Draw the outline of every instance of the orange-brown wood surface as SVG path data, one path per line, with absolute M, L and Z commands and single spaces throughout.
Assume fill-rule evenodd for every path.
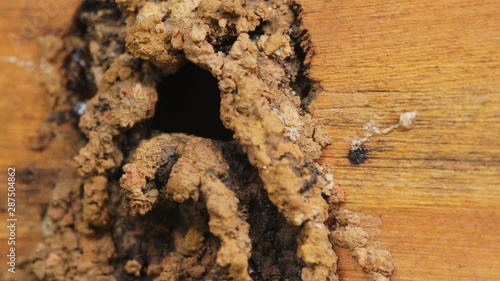
M 369 218 L 371 236 L 391 250 L 396 269 L 393 280 L 500 280 L 500 90 L 500 2 L 495 0 L 422 0 L 418 1 L 338 0 L 302 0 L 304 25 L 309 30 L 315 53 L 309 74 L 326 89 L 310 106 L 313 114 L 327 129 L 334 142 L 325 152 L 323 162 L 331 165 L 335 172 L 335 181 L 348 193 L 345 208 L 354 210 Z M 38 49 L 35 36 L 68 28 L 79 1 L 49 1 L 22 0 L 0 2 L 0 90 L 0 182 L 0 226 L 6 224 L 6 168 L 13 165 L 19 170 L 17 185 L 17 257 L 26 257 L 41 239 L 40 217 L 49 201 L 52 182 L 57 180 L 57 172 L 72 165 L 68 156 L 75 148 L 66 145 L 70 128 L 62 129 L 45 152 L 35 152 L 29 149 L 29 138 L 34 136 L 49 114 L 38 81 Z M 397 122 L 400 113 L 418 110 L 415 127 L 410 131 L 395 130 L 389 134 L 372 137 L 366 144 L 369 149 L 368 160 L 359 166 L 352 166 L 346 157 L 352 139 L 365 136 L 364 124 L 372 120 L 384 128 Z M 339 273 L 342 280 L 365 280 L 361 270 L 345 250 L 337 249 L 340 257 Z M 7 230 L 0 227 L 0 270 L 6 271 Z
M 76 149 L 67 145 L 73 134 L 69 126 L 63 126 L 58 129 L 58 133 L 48 148 L 42 152 L 35 152 L 30 149 L 30 139 L 37 136 L 39 129 L 49 117 L 49 108 L 40 85 L 38 36 L 50 33 L 55 33 L 68 28 L 80 1 L 57 1 L 53 0 L 41 1 L 21 0 L 19 1 L 1 1 L 0 6 L 0 152 L 0 240 L 0 280 L 6 280 L 5 276 L 14 277 L 14 280 L 25 281 L 18 271 L 15 276 L 7 272 L 7 250 L 11 247 L 7 243 L 8 236 L 7 227 L 7 167 L 16 168 L 16 234 L 16 250 L 17 266 L 20 266 L 42 240 L 41 227 L 41 217 L 51 199 L 51 191 L 60 171 L 69 169 L 71 165 L 70 153 Z

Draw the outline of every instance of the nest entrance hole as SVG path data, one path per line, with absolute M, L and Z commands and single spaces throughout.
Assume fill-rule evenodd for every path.
M 155 115 L 152 122 L 153 129 L 159 130 L 165 133 L 182 133 L 207 138 L 224 141 L 228 141 L 233 139 L 233 132 L 224 127 L 220 118 L 220 102 L 221 102 L 217 79 L 211 75 L 208 71 L 202 69 L 191 63 L 188 63 L 176 73 L 163 77 L 157 87 L 159 98 L 156 107 Z

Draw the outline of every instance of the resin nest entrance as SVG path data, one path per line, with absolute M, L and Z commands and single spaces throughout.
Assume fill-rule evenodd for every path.
M 232 139 L 232 132 L 223 126 L 220 117 L 220 95 L 217 79 L 212 76 L 211 73 L 200 68 L 189 62 L 174 74 L 160 76 L 159 82 L 157 87 L 158 95 L 158 100 L 155 110 L 155 114 L 152 120 L 152 128 L 167 133 L 183 133 L 218 140 L 227 141 Z
M 83 178 L 83 195 L 75 188 L 70 194 L 71 200 L 60 200 L 53 207 L 64 207 L 62 212 L 70 212 L 77 222 L 69 225 L 53 217 L 54 236 L 75 237 L 77 246 L 57 252 L 62 262 L 48 269 L 47 276 L 56 280 L 79 279 L 116 280 L 138 278 L 151 280 L 336 280 L 336 258 L 326 220 L 334 215 L 341 199 L 334 187 L 333 177 L 328 168 L 318 163 L 323 148 L 330 144 L 330 139 L 307 111 L 308 101 L 319 87 L 306 77 L 307 43 L 298 20 L 299 6 L 278 1 L 250 1 L 243 4 L 239 1 L 138 1 L 118 0 L 115 5 L 112 1 L 100 1 L 90 8 L 87 1 L 78 15 L 87 30 L 65 38 L 68 49 L 82 48 L 90 59 L 84 70 L 78 69 L 78 77 L 91 72 L 96 94 L 86 102 L 86 112 L 80 117 L 79 128 L 88 141 L 75 158 L 78 171 Z M 40 261 L 45 264 L 55 258 L 50 250 Z M 56 248 L 56 240 L 48 240 L 49 247 Z M 390 275 L 388 266 L 382 274 Z

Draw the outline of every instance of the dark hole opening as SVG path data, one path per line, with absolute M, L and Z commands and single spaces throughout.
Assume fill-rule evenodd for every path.
M 157 87 L 159 98 L 156 107 L 156 112 L 152 122 L 153 129 L 159 130 L 166 133 L 183 133 L 208 138 L 225 141 L 232 140 L 232 132 L 224 127 L 220 118 L 220 93 L 218 87 L 218 81 L 208 72 L 190 63 L 181 68 L 177 73 L 164 77 Z
M 306 43 L 307 39 L 307 30 L 301 28 L 302 23 L 301 18 L 302 7 L 298 3 L 294 3 L 289 6 L 294 15 L 294 19 L 289 30 L 289 34 L 292 40 L 296 57 L 295 59 L 298 63 L 298 68 L 297 75 L 291 86 L 299 95 L 302 101 L 301 107 L 305 110 L 314 97 L 315 92 L 319 89 L 319 84 L 308 77 L 307 73 L 309 65 L 305 63 L 306 57 L 308 52 Z

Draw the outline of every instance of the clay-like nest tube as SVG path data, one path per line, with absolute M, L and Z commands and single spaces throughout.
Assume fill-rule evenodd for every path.
M 81 48 L 87 54 L 86 67 L 83 72 L 94 90 L 79 121 L 79 128 L 88 140 L 75 158 L 77 169 L 84 180 L 75 182 L 66 193 L 55 196 L 45 223 L 50 225 L 47 243 L 37 251 L 32 264 L 33 274 L 42 280 L 336 280 L 337 259 L 330 238 L 342 244 L 342 233 L 331 234 L 325 223 L 344 196 L 334 187 L 333 178 L 328 168 L 318 163 L 323 148 L 330 144 L 330 139 L 307 111 L 308 101 L 319 87 L 306 77 L 304 70 L 309 55 L 306 35 L 299 25 L 299 5 L 289 1 L 256 1 L 180 0 L 158 1 L 134 0 L 95 0 L 84 2 L 77 19 L 76 31 L 64 38 L 62 53 Z M 233 132 L 233 141 L 220 141 L 178 132 L 157 132 L 151 124 L 160 95 L 183 94 L 178 93 L 158 91 L 160 80 L 182 68 L 187 62 L 210 73 L 218 82 L 220 101 L 220 118 L 224 126 Z M 70 248 L 58 248 L 57 239 L 70 239 Z M 375 274 L 391 275 L 382 270 L 369 268 Z M 66 212 L 72 220 L 63 217 Z M 173 119 L 161 122 L 177 122 Z

